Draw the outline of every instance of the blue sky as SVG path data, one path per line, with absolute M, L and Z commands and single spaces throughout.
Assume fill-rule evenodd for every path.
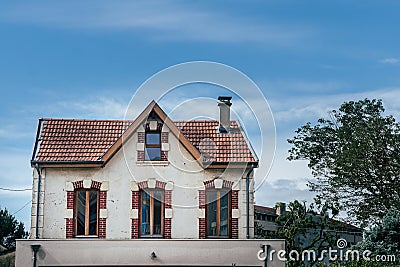
M 29 165 L 38 117 L 94 118 L 105 119 L 123 118 L 124 111 L 136 89 L 149 77 L 169 66 L 184 62 L 197 60 L 214 61 L 229 65 L 248 75 L 261 89 L 270 105 L 275 119 L 277 134 L 276 158 L 266 183 L 258 190 L 256 198 L 258 204 L 273 205 L 276 201 L 311 200 L 313 196 L 306 190 L 305 181 L 311 177 L 304 162 L 289 162 L 285 160 L 288 147 L 286 139 L 293 136 L 294 130 L 308 121 L 314 121 L 345 101 L 367 98 L 382 98 L 388 113 L 400 119 L 400 15 L 400 2 L 394 0 L 368 1 L 229 1 L 97 1 L 0 1 L 0 86 L 1 94 L 0 117 L 0 187 L 13 188 L 29 188 L 31 184 L 31 170 Z M 14 213 L 30 200 L 30 192 L 9 192 L 0 190 L 0 204 Z M 15 214 L 17 218 L 29 224 L 30 205 Z M 194 91 L 188 88 L 183 95 L 190 99 Z M 253 140 L 256 134 L 250 131 L 249 135 Z

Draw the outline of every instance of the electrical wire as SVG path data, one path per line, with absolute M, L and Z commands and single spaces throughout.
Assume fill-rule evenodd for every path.
M 15 212 L 11 215 L 13 216 L 22 210 L 29 204 L 33 201 L 31 200 L 28 201 L 28 202 L 23 205 L 25 206 L 23 206 Z
M 7 191 L 18 192 L 29 191 L 33 190 L 30 188 L 20 189 L 6 188 L 0 187 L 0 190 Z

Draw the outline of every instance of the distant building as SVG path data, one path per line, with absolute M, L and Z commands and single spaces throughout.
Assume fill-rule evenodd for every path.
M 267 236 L 273 236 L 273 233 L 277 231 L 278 225 L 275 221 L 278 216 L 286 212 L 286 207 L 285 203 L 277 202 L 274 208 L 270 207 L 262 206 L 258 205 L 254 205 L 255 218 L 256 238 L 261 238 Z M 336 226 L 332 229 L 325 230 L 335 233 L 335 234 L 339 240 L 341 238 L 347 240 L 347 247 L 348 247 L 359 242 L 363 239 L 363 229 L 347 223 L 337 220 L 331 219 L 332 224 Z M 315 236 L 318 229 L 308 229 L 304 239 L 310 239 Z
M 278 215 L 275 208 L 268 207 L 256 205 L 254 205 L 255 219 L 255 224 L 257 225 L 263 230 L 267 232 L 274 232 L 277 230 L 277 226 L 275 222 L 276 218 L 280 215 Z

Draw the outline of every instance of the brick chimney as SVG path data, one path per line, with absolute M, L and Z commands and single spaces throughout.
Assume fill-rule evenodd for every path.
M 219 132 L 222 133 L 228 133 L 230 130 L 230 106 L 232 105 L 231 101 L 232 97 L 226 96 L 219 96 L 218 99 L 218 104 L 220 111 L 219 128 Z

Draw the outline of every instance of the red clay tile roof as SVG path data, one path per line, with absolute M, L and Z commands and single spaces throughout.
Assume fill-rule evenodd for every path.
M 269 207 L 264 206 L 254 205 L 255 212 L 268 214 L 272 214 L 277 215 L 276 210 L 276 209 Z
M 121 120 L 90 120 L 68 119 L 43 119 L 38 137 L 40 141 L 36 153 L 33 158 L 33 161 L 42 162 L 69 162 L 92 161 L 101 161 L 101 158 L 107 151 L 121 136 L 133 121 Z M 249 147 L 236 122 L 231 122 L 232 132 L 228 134 L 217 134 L 218 121 L 176 121 L 174 123 L 185 137 L 202 153 L 204 161 L 221 163 L 234 162 L 256 162 Z
M 203 157 L 203 160 L 207 162 L 254 162 L 256 161 L 238 125 L 235 121 L 231 121 L 231 131 L 227 134 L 222 134 L 218 133 L 218 121 L 212 120 L 204 120 L 202 121 L 196 120 L 194 121 L 174 121 L 174 123 L 185 137 L 199 150 Z
M 83 120 L 61 119 L 44 119 L 40 136 L 41 141 L 35 160 L 40 162 L 55 161 L 98 161 L 101 157 L 122 134 L 133 121 L 114 121 L 110 120 L 106 121 L 98 120 Z

